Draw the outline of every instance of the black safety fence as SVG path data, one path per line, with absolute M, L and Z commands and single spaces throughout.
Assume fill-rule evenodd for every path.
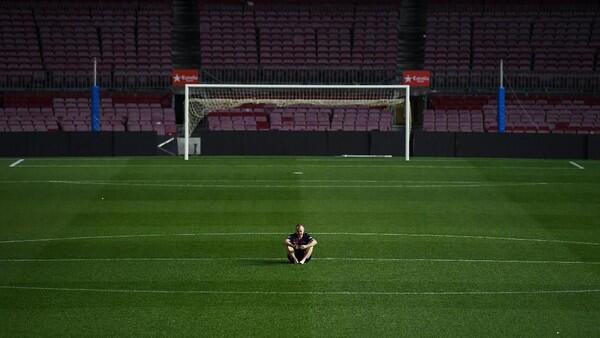
M 89 89 L 93 84 L 93 78 L 90 72 L 84 71 L 65 72 L 57 71 L 38 71 L 34 72 L 20 72 L 0 74 L 0 89 L 7 90 L 26 90 L 47 89 L 54 90 L 77 89 Z M 163 89 L 171 86 L 171 74 L 168 72 L 155 72 L 157 73 L 137 71 L 133 72 L 129 71 L 115 71 L 105 74 L 99 74 L 97 78 L 97 84 L 103 88 L 130 90 L 143 89 Z
M 507 89 L 521 92 L 554 94 L 565 93 L 597 94 L 600 90 L 600 73 L 552 73 L 521 72 L 517 73 L 504 73 L 504 85 Z M 473 72 L 456 73 L 454 72 L 439 73 L 433 72 L 431 80 L 431 89 L 438 92 L 477 93 L 488 93 L 493 92 L 500 86 L 500 76 L 498 72 L 485 72 L 487 73 Z
M 261 83 L 284 84 L 399 84 L 400 80 L 397 71 L 393 69 L 372 67 L 366 68 L 313 68 L 300 66 L 296 68 L 206 68 L 201 69 L 201 77 L 203 83 Z

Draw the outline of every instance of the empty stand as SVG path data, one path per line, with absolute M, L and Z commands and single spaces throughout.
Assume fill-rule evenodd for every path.
M 0 109 L 0 131 L 8 132 L 49 131 L 63 131 L 67 132 L 80 131 L 90 131 L 90 124 L 91 114 L 90 101 L 86 94 L 66 93 L 48 93 L 43 95 L 19 94 L 5 96 L 3 105 Z M 102 97 L 101 102 L 101 131 L 156 131 L 158 135 L 174 135 L 176 131 L 174 111 L 168 100 L 164 100 L 162 95 L 146 95 L 139 99 L 133 94 Z
M 323 4 L 303 4 L 255 1 L 253 6 L 243 6 L 238 3 L 229 5 L 216 1 L 200 1 L 199 5 L 201 57 L 202 67 L 213 68 L 251 68 L 263 70 L 274 77 L 272 70 L 340 70 L 383 71 L 388 80 L 395 75 L 397 65 L 398 39 L 399 2 L 383 2 L 375 4 L 356 5 L 350 2 L 337 2 L 333 5 Z
M 167 0 L 137 1 L 104 1 L 100 3 L 91 0 L 75 1 L 58 1 L 43 0 L 23 3 L 1 2 L 0 7 L 0 42 L 3 46 L 0 56 L 0 85 L 9 88 L 82 88 L 91 86 L 93 59 L 97 57 L 99 82 L 102 87 L 165 87 L 169 85 L 171 66 L 171 3 Z
M 16 6 L 12 6 L 6 7 L 6 4 L 0 4 L 0 85 L 20 87 L 33 85 L 34 81 L 46 79 L 42 64 L 41 53 L 38 42 L 34 18 L 30 10 Z
M 496 76 L 500 60 L 504 59 L 507 76 L 519 86 L 525 88 L 577 87 L 579 84 L 567 83 L 575 77 L 588 78 L 600 70 L 597 62 L 600 50 L 600 23 L 598 2 L 574 1 L 565 2 L 549 0 L 533 1 L 489 1 L 475 2 L 436 0 L 430 0 L 426 31 L 424 67 L 433 71 L 435 78 L 459 78 L 456 82 L 440 85 L 464 87 L 472 86 L 476 87 L 485 86 L 481 79 L 491 74 L 491 85 L 497 84 Z M 534 80 L 516 82 L 524 76 Z M 546 80 L 551 77 L 558 79 L 559 84 Z
M 265 105 L 251 107 L 235 108 L 226 111 L 212 112 L 207 116 L 209 130 L 258 130 L 301 131 L 388 131 L 392 130 L 393 117 L 391 112 L 383 108 L 353 107 L 346 107 L 328 108 L 313 106 L 303 106 L 277 107 Z
M 526 98 L 507 98 L 505 131 L 509 133 L 562 133 L 595 134 L 600 133 L 600 100 L 592 97 L 581 98 L 537 97 L 528 97 Z M 489 97 L 438 97 L 432 99 L 430 107 L 423 112 L 423 127 L 424 131 L 461 132 L 497 132 L 497 103 L 495 98 Z

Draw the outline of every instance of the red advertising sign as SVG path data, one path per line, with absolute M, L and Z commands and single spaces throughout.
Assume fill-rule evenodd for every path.
M 404 80 L 404 84 L 413 87 L 430 87 L 430 82 L 431 72 L 424 70 L 408 70 L 403 72 L 402 76 Z
M 195 84 L 199 83 L 199 71 L 196 69 L 172 69 L 172 86 L 177 87 L 182 87 L 186 84 Z

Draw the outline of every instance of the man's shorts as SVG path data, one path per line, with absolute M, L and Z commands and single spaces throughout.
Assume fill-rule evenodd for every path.
M 295 250 L 294 253 L 295 257 L 299 260 L 298 261 L 302 260 L 305 254 L 305 250 Z M 288 255 L 288 260 L 292 263 L 294 262 L 292 258 Z M 312 256 L 305 261 L 305 263 L 308 263 L 312 258 Z

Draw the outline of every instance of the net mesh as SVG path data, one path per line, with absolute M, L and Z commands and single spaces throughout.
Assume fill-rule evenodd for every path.
M 191 133 L 196 127 L 210 112 L 223 111 L 244 105 L 259 104 L 266 104 L 281 107 L 301 105 L 311 105 L 323 107 L 365 106 L 378 107 L 387 106 L 394 110 L 405 101 L 406 88 L 398 86 L 297 86 L 279 87 L 258 86 L 254 87 L 222 86 L 217 87 L 203 86 L 189 86 L 189 102 L 189 132 Z

